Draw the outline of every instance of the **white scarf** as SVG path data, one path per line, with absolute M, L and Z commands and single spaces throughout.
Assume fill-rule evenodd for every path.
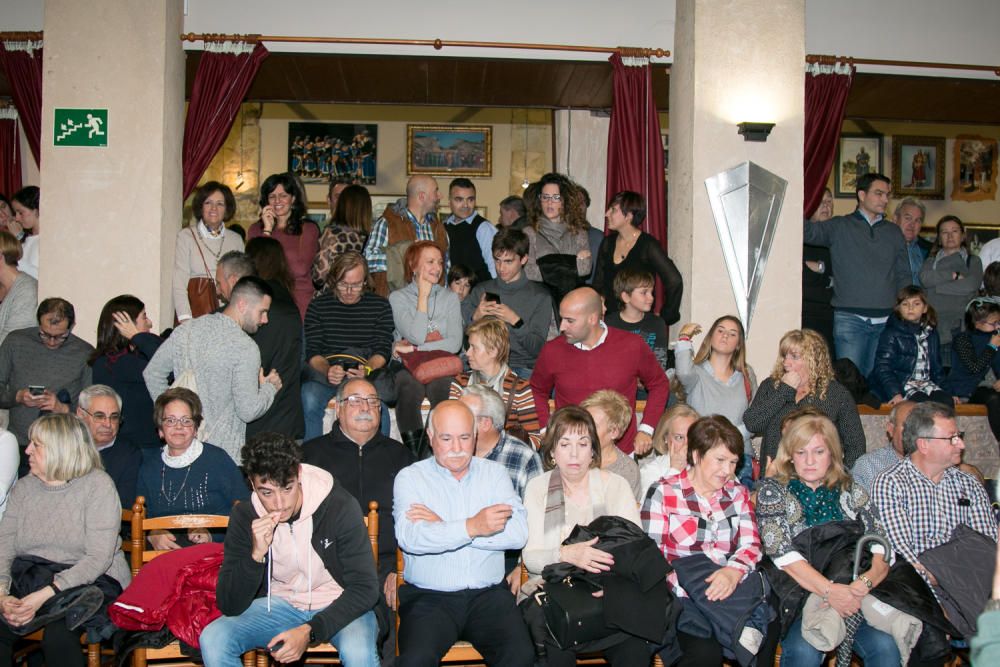
M 188 448 L 184 452 L 177 456 L 170 456 L 168 446 L 164 445 L 161 451 L 161 459 L 166 466 L 171 468 L 178 469 L 186 467 L 192 464 L 203 452 L 203 444 L 195 437 Z

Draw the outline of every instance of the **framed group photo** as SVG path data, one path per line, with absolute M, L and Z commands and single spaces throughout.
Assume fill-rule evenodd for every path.
M 376 184 L 377 164 L 377 124 L 294 122 L 288 124 L 288 171 L 297 174 L 304 183 L 327 183 L 334 179 L 370 185 Z
M 954 149 L 952 200 L 974 202 L 995 200 L 997 181 L 997 139 L 979 136 L 960 135 L 955 138 Z
M 442 125 L 412 125 L 407 125 L 407 175 L 421 174 L 451 176 L 492 177 L 492 126 Z
M 927 199 L 943 199 L 945 187 L 945 138 L 939 137 L 893 136 L 892 187 L 895 198 L 910 196 Z
M 883 138 L 880 134 L 859 134 L 843 133 L 840 137 L 835 165 L 835 181 L 834 196 L 840 198 L 847 198 L 854 199 L 856 195 L 856 183 L 859 178 L 869 173 L 881 173 Z

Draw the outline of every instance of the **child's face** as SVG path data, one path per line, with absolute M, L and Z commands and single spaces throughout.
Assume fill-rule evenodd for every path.
M 909 322 L 918 323 L 927 312 L 927 305 L 923 298 L 919 296 L 915 296 L 904 299 L 897 307 L 902 319 Z
M 1000 324 L 1000 313 L 990 313 L 986 318 L 975 323 L 975 328 L 979 331 L 994 334 Z
M 653 287 L 649 286 L 635 288 L 631 293 L 626 292 L 622 292 L 622 299 L 623 303 L 634 308 L 642 313 L 650 312 L 654 303 L 654 292 Z
M 471 288 L 470 280 L 467 278 L 459 278 L 459 279 L 452 281 L 449 286 L 452 291 L 458 295 L 460 300 L 464 300 L 470 292 Z

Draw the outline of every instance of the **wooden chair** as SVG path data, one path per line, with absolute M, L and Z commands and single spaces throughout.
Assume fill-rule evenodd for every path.
M 103 657 L 113 658 L 114 652 L 109 648 L 102 648 L 101 643 L 88 643 L 86 633 L 81 633 L 81 646 L 86 647 L 87 661 L 87 667 L 101 667 Z M 23 637 L 22 641 L 34 642 L 33 644 L 15 651 L 13 657 L 15 665 L 32 653 L 40 649 L 40 643 L 44 633 L 44 628 Z M 121 524 L 126 525 L 131 525 L 133 513 L 131 509 L 123 509 L 121 515 Z M 131 552 L 131 542 L 122 539 L 121 550 L 129 557 Z
M 303 664 L 317 664 L 338 665 L 342 664 L 335 648 L 328 642 L 324 642 L 314 647 L 309 648 L 303 656 Z M 364 517 L 368 537 L 371 547 L 376 570 L 378 570 L 378 536 L 379 528 L 378 501 L 369 501 L 368 506 L 368 512 Z M 270 667 L 271 663 L 270 655 L 266 651 L 262 650 L 257 652 L 256 667 Z
M 132 510 L 130 560 L 133 577 L 137 575 L 144 564 L 167 552 L 146 547 L 146 536 L 149 531 L 158 530 L 223 529 L 228 527 L 229 518 L 225 516 L 209 515 L 180 515 L 151 518 L 146 517 L 145 497 L 138 496 Z M 132 657 L 132 667 L 146 667 L 149 661 L 167 664 L 172 666 L 197 667 L 202 663 L 192 662 L 189 658 L 181 653 L 179 642 L 175 641 L 161 649 L 141 648 L 134 650 Z M 256 651 L 250 651 L 243 655 L 244 667 L 255 667 Z

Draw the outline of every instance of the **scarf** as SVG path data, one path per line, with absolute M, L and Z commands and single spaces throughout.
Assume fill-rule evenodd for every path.
M 544 513 L 543 534 L 543 545 L 545 549 L 557 551 L 563 539 L 563 534 L 566 527 L 565 502 L 563 485 L 559 469 L 555 468 L 551 471 Z M 588 490 L 592 514 L 591 518 L 599 517 L 606 514 L 603 488 L 600 477 L 600 469 L 592 468 L 588 473 Z
M 488 377 L 478 371 L 472 370 L 469 374 L 469 385 L 482 385 L 488 387 L 493 390 L 502 397 L 504 396 L 504 380 L 509 369 L 508 364 L 501 364 L 499 372 L 494 376 Z
M 815 491 L 811 489 L 797 478 L 792 478 L 788 484 L 788 489 L 801 505 L 803 510 L 803 517 L 806 523 L 810 527 L 832 521 L 840 521 L 844 519 L 843 513 L 840 506 L 840 491 L 824 486 L 819 486 Z
M 162 461 L 166 466 L 174 469 L 178 469 L 186 467 L 192 464 L 203 452 L 203 444 L 195 437 L 186 451 L 177 456 L 171 456 L 168 452 L 168 448 L 165 444 L 161 451 L 161 457 Z

